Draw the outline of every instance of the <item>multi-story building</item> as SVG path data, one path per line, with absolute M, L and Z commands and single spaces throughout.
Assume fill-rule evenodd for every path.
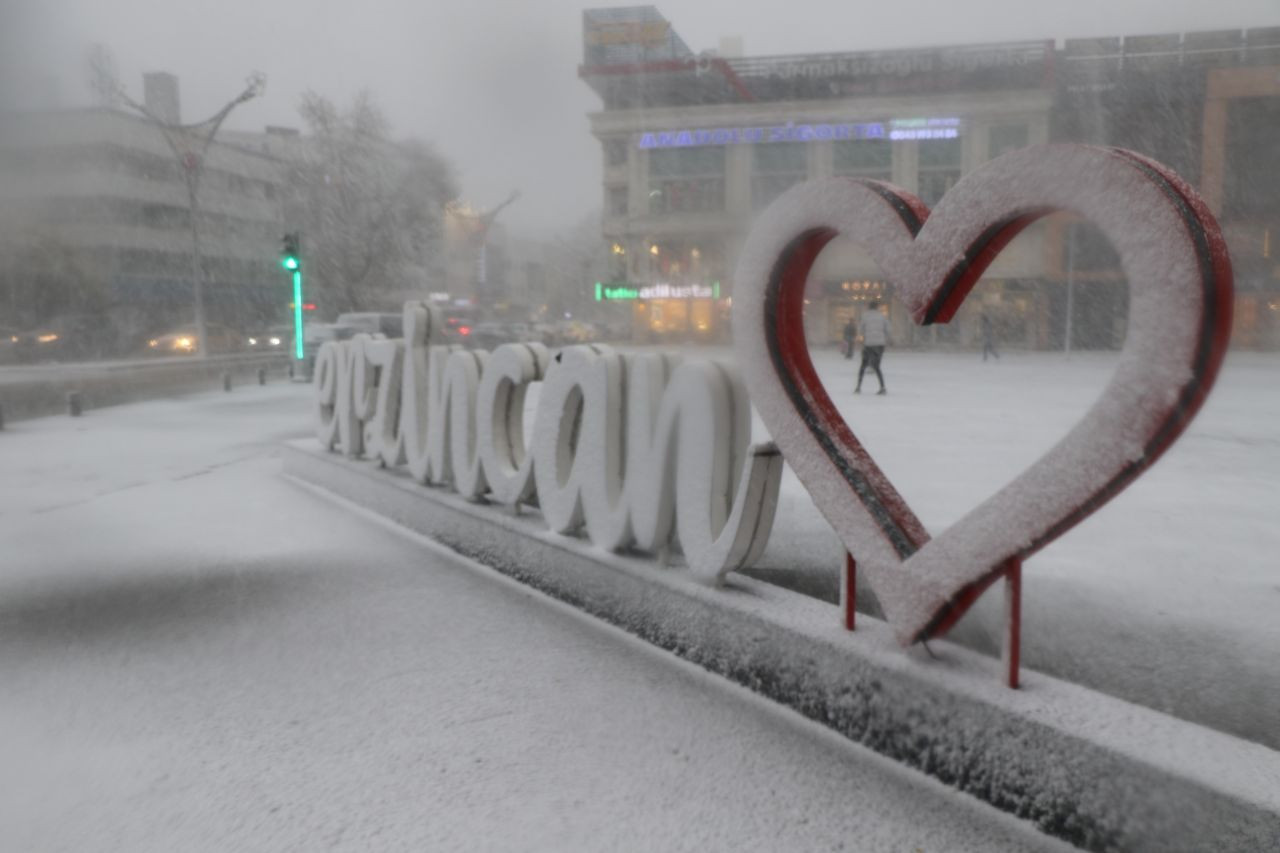
M 0 123 L 0 194 L 17 216 L 18 233 L 46 233 L 105 279 L 108 301 L 126 329 L 153 332 L 167 324 L 192 322 L 194 295 L 191 260 L 191 213 L 183 168 L 156 126 L 130 114 L 110 109 L 73 109 L 22 113 Z M 276 263 L 281 233 L 281 170 L 272 156 L 239 145 L 216 142 L 205 151 L 199 193 L 199 222 L 206 312 L 210 322 L 240 326 L 285 316 L 289 291 Z M 171 102 L 155 105 L 173 119 L 177 108 L 176 95 Z
M 1280 255 L 1272 244 L 1280 228 L 1280 146 L 1275 138 L 1280 126 L 1280 27 L 1067 41 L 1059 55 L 1054 137 L 1063 140 L 1122 146 L 1150 155 L 1193 182 L 1222 225 L 1230 249 L 1237 291 L 1233 344 L 1247 347 L 1280 346 Z M 1101 252 L 1076 252 L 1075 278 L 1106 295 L 1123 311 L 1123 273 Z M 1050 260 L 1046 276 L 1052 282 L 1064 281 L 1063 261 L 1065 250 Z M 1086 241 L 1098 245 L 1099 237 L 1076 225 Z M 1056 244 L 1072 249 L 1070 233 Z
M 610 277 L 584 298 L 620 303 L 615 310 L 630 313 L 638 335 L 714 336 L 725 333 L 736 261 L 752 216 L 794 183 L 838 174 L 892 181 L 932 205 L 965 173 L 1008 150 L 1055 140 L 1125 145 L 1160 159 L 1194 181 L 1205 171 L 1207 196 L 1218 206 L 1239 257 L 1250 240 L 1266 255 L 1277 195 L 1253 191 L 1237 172 L 1270 156 L 1267 181 L 1280 180 L 1273 144 L 1264 151 L 1261 129 L 1277 110 L 1274 96 L 1276 31 L 1106 40 L 1068 41 L 1063 50 L 1043 41 L 868 52 L 751 58 L 691 51 L 657 10 L 648 6 L 585 11 L 583 79 L 600 95 L 604 109 L 590 115 L 591 129 L 603 146 L 603 235 L 615 262 Z M 988 314 L 1006 343 L 1039 348 L 1063 346 L 1068 327 L 1075 347 L 1109 347 L 1123 339 L 1127 305 L 1121 272 L 1105 240 L 1085 224 L 1057 214 L 1023 232 L 997 259 L 953 323 L 918 329 L 892 301 L 893 287 L 858 246 L 834 244 L 822 254 L 811 278 L 806 315 L 811 340 L 829 341 L 873 299 L 888 299 L 895 337 L 899 342 L 969 344 L 979 336 L 979 315 Z M 1274 272 L 1246 259 L 1241 291 L 1274 289 Z M 1265 314 L 1274 298 L 1261 295 L 1241 316 Z M 1264 339 L 1242 326 L 1240 340 Z

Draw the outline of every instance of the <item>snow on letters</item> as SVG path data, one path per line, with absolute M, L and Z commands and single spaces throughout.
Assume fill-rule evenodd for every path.
M 316 433 L 322 447 L 391 467 L 402 465 L 419 482 L 448 486 L 465 498 L 511 505 L 538 505 L 547 526 L 558 534 L 584 532 L 593 544 L 611 551 L 627 549 L 664 553 L 677 539 L 692 573 L 711 582 L 756 560 L 766 543 L 777 500 L 783 460 L 773 444 L 750 445 L 750 403 L 742 383 L 726 365 L 682 361 L 673 355 L 622 355 L 605 346 L 572 346 L 552 355 L 541 344 L 506 344 L 489 353 L 432 344 L 442 319 L 436 308 L 412 301 L 404 306 L 404 340 L 358 335 L 349 341 L 325 343 L 317 357 L 315 383 Z M 523 417 L 526 391 L 541 382 L 531 435 L 526 438 Z

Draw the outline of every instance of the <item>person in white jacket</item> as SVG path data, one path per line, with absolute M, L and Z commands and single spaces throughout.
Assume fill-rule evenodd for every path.
M 864 373 L 869 367 L 873 370 L 880 384 L 878 394 L 883 395 L 887 393 L 880 365 L 884 350 L 889 341 L 889 327 L 887 318 L 879 309 L 881 304 L 877 301 L 871 301 L 861 319 L 859 329 L 863 344 L 862 355 L 855 393 L 861 393 L 861 386 Z

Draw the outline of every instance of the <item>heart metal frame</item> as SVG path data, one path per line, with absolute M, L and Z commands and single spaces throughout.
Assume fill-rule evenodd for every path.
M 964 177 L 932 211 L 910 193 L 885 183 L 844 177 L 802 185 L 781 196 L 756 222 L 740 260 L 733 305 L 735 348 L 753 400 L 785 456 L 847 548 L 845 624 L 851 628 L 855 557 L 903 644 L 926 640 L 948 631 L 994 580 L 1007 577 L 1009 682 L 1016 683 L 1022 561 L 1105 504 L 1148 468 L 1178 437 L 1205 400 L 1224 357 L 1230 329 L 1233 292 L 1230 261 L 1218 225 L 1196 193 L 1168 168 L 1132 152 L 1088 146 L 1053 145 L 1028 148 L 999 157 Z M 993 259 L 1024 227 L 1056 210 L 1073 212 L 1098 225 L 1116 248 L 1130 283 L 1130 328 L 1116 373 L 1098 401 L 1058 444 L 1027 470 L 944 532 L 932 537 L 837 411 L 814 369 L 803 330 L 804 289 L 818 254 L 839 235 L 858 243 L 884 271 L 917 324 L 948 323 Z

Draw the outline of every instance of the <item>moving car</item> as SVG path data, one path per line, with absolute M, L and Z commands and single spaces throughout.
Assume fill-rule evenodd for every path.
M 18 330 L 5 327 L 0 327 L 0 365 L 14 363 L 17 359 L 17 345 L 20 339 Z
M 196 354 L 198 349 L 197 335 L 194 327 L 184 327 L 152 337 L 148 342 L 148 350 L 150 354 L 167 356 Z M 217 324 L 206 324 L 206 340 L 209 354 L 223 354 L 243 351 L 245 338 L 243 334 Z
M 26 363 L 83 361 L 102 357 L 109 351 L 115 332 L 101 317 L 93 315 L 63 315 L 27 331 L 9 334 L 7 340 L 13 348 L 14 361 Z
M 252 352 L 282 352 L 291 351 L 294 338 L 294 330 L 292 326 L 273 326 L 259 332 L 250 333 L 245 340 L 248 350 Z

